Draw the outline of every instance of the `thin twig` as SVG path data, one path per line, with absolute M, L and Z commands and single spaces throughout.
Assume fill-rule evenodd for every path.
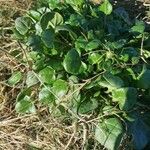
M 27 61 L 29 68 L 30 66 L 30 61 L 29 63 L 28 57 L 26 51 L 23 47 L 19 41 L 18 43 L 21 49 L 24 54 Z
M 73 128 L 74 126 L 74 131 L 72 135 L 64 149 L 65 150 L 67 150 L 71 144 L 72 141 L 77 131 L 77 122 L 74 122 Z
M 146 63 L 148 62 L 142 57 L 143 55 L 143 51 L 144 39 L 145 37 L 143 32 L 142 36 L 141 47 L 140 51 L 141 59 Z

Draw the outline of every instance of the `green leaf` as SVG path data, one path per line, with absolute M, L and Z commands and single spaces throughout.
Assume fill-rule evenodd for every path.
M 49 8 L 53 9 L 58 8 L 60 3 L 61 3 L 60 0 L 48 0 L 49 4 Z
M 133 65 L 135 65 L 139 63 L 140 59 L 139 57 L 132 57 L 131 61 Z
M 16 19 L 15 22 L 15 26 L 17 30 L 20 34 L 25 35 L 28 31 L 30 28 L 31 22 L 30 18 L 26 17 L 20 17 Z
M 113 75 L 109 73 L 105 73 L 104 75 L 104 79 L 106 80 L 102 80 L 99 82 L 99 86 L 100 85 L 104 87 L 106 87 L 111 90 L 114 89 L 120 88 L 124 86 L 124 82 L 123 81 L 120 77 L 116 76 Z
M 92 65 L 98 63 L 100 60 L 102 56 L 100 54 L 96 53 L 93 53 L 89 55 L 88 59 L 91 65 L 92 63 Z
M 146 122 L 145 121 L 144 116 L 147 119 L 149 119 L 149 116 L 147 112 L 146 111 L 146 115 L 145 113 L 140 114 L 138 113 L 132 112 L 132 114 L 129 114 L 129 116 L 132 120 L 130 122 L 130 119 L 128 123 L 129 129 L 129 134 L 132 135 L 132 138 L 134 149 L 139 150 L 143 150 L 150 141 L 150 128 Z M 148 122 L 149 124 L 149 121 Z
M 54 58 L 50 60 L 49 65 L 50 66 L 57 72 L 58 71 L 60 71 L 64 69 L 62 63 L 62 61 L 63 60 Z
M 69 95 L 71 92 L 71 98 L 70 96 L 71 101 L 68 101 L 68 105 L 73 112 L 77 113 L 77 109 L 79 105 L 78 104 L 80 103 L 81 99 L 81 93 L 78 89 L 81 87 L 78 85 L 79 82 L 77 77 L 75 76 L 71 76 L 69 79 L 70 84 Z
M 41 38 L 46 47 L 51 48 L 53 47 L 54 37 L 55 33 L 54 35 L 54 31 L 51 27 L 51 29 L 46 29 L 46 30 L 42 32 Z
M 39 81 L 34 72 L 32 71 L 31 71 L 27 72 L 26 84 L 28 88 L 29 87 L 30 87 L 38 83 Z
M 112 97 L 113 101 L 117 101 L 119 104 L 120 109 L 125 110 L 129 110 L 136 104 L 137 100 L 137 98 L 138 94 L 136 89 L 132 87 L 125 87 L 127 88 L 123 88 L 117 89 L 112 91 Z
M 17 96 L 16 101 L 20 101 L 26 96 L 30 96 L 32 91 L 31 88 L 24 88 Z
M 128 71 L 129 75 L 131 75 L 134 80 L 138 79 L 137 78 L 135 74 L 135 73 L 132 68 L 127 68 L 127 73 Z
M 36 111 L 36 109 L 32 101 L 29 96 L 25 96 L 25 97 L 16 103 L 15 109 L 17 113 L 35 113 Z
M 15 72 L 14 72 L 8 80 L 7 83 L 11 86 L 13 86 L 17 84 L 22 78 L 22 73 L 19 71 Z
M 63 98 L 61 97 L 65 96 L 66 92 L 67 94 L 68 88 L 68 83 L 66 81 L 59 79 L 55 81 L 52 88 L 53 93 L 58 97 L 56 98 Z
M 95 32 L 94 34 L 93 30 L 89 30 L 87 33 L 87 37 L 90 41 L 91 40 L 95 39 L 95 34 L 94 36 Z M 96 40 L 97 40 L 97 39 L 96 38 Z
M 111 14 L 113 9 L 112 4 L 108 1 L 110 0 L 104 0 L 104 1 L 99 7 L 100 12 L 101 11 L 106 15 L 107 15 Z
M 79 72 L 81 73 L 85 73 L 87 70 L 87 64 L 83 62 L 81 62 L 81 66 Z
M 77 37 L 76 33 L 72 31 L 70 27 L 67 25 L 60 25 L 55 28 L 55 32 L 64 31 L 70 32 L 69 33 L 70 36 L 74 41 Z
M 49 105 L 53 103 L 55 99 L 55 96 L 52 94 L 51 89 L 50 87 L 44 87 L 40 90 L 39 95 L 39 101 L 43 103 L 45 105 Z
M 43 58 L 39 59 L 38 58 L 34 64 L 33 63 L 32 69 L 36 71 L 40 71 L 42 69 L 46 67 L 46 66 L 45 62 Z
M 32 18 L 37 21 L 40 20 L 41 14 L 40 12 L 34 10 L 30 10 L 28 13 L 28 15 Z
M 40 24 L 43 30 L 45 30 L 47 28 L 49 21 L 51 21 L 53 18 L 54 17 L 54 13 L 50 12 L 45 13 L 42 17 L 41 16 Z
M 131 30 L 133 33 L 143 33 L 145 29 L 145 25 L 143 21 L 138 21 L 137 19 L 135 26 L 132 27 Z
M 108 114 L 108 115 L 113 113 L 114 112 L 118 111 L 118 109 L 116 107 L 108 105 L 106 105 L 103 109 L 103 114 Z
M 125 20 L 123 21 L 129 25 L 131 24 L 130 17 L 129 19 L 129 15 L 125 10 L 125 8 L 121 7 L 117 8 L 114 12 L 115 12 L 116 15 L 117 13 L 117 17 L 118 15 L 121 19 Z
M 146 59 L 150 58 L 150 51 L 146 50 L 145 51 L 144 49 L 143 54 Z M 149 43 L 149 45 L 150 45 L 150 44 Z
M 65 0 L 66 3 L 72 6 L 73 9 L 78 12 L 80 9 L 80 8 L 82 5 L 84 1 L 85 0 Z
M 30 35 L 26 44 L 28 46 L 32 48 L 32 49 L 36 51 L 40 51 L 42 49 L 41 46 L 42 42 L 41 44 L 41 40 L 40 36 L 36 35 L 32 35 L 31 37 Z
M 137 49 L 133 47 L 126 47 L 128 48 L 124 48 L 121 53 L 121 55 L 128 55 L 130 57 L 128 58 L 136 57 L 140 54 L 139 53 Z
M 83 16 L 82 16 L 78 14 L 71 14 L 69 20 L 67 21 L 67 25 L 68 24 L 72 26 L 79 26 L 81 21 L 83 21 Z
M 123 127 L 120 121 L 116 118 L 110 118 L 108 119 L 104 119 L 102 123 L 98 123 L 100 124 L 96 127 L 95 133 L 95 137 L 98 142 L 102 145 L 103 145 L 110 150 L 115 150 L 119 149 L 119 147 L 124 131 Z
M 65 57 L 64 62 L 63 60 L 63 65 L 65 69 L 68 73 L 74 74 L 78 74 L 80 69 L 81 63 L 81 59 L 78 53 L 75 49 L 73 49 L 69 51 Z
M 127 54 L 125 54 L 121 56 L 120 59 L 121 60 L 125 62 L 128 62 L 129 60 L 129 55 Z
M 50 67 L 47 67 L 45 68 L 39 72 L 39 77 L 41 81 L 41 82 L 49 84 L 51 84 L 55 81 L 56 77 L 55 74 L 55 70 L 54 69 Z
M 150 69 L 149 71 L 148 69 L 144 71 L 140 76 L 137 81 L 137 86 L 140 88 L 146 89 L 150 89 Z
M 28 61 L 34 62 L 35 61 L 39 59 L 40 57 L 38 52 L 36 51 L 31 51 L 26 54 L 26 55 L 28 59 Z M 22 59 L 26 62 L 24 59 L 24 58 Z
M 82 49 L 80 48 L 84 49 L 85 49 L 85 48 L 87 44 L 87 40 L 81 36 L 76 40 L 75 45 L 75 47 L 78 49 Z
M 79 82 L 79 78 L 77 76 L 73 75 L 72 74 L 69 78 L 69 81 L 72 85 L 74 83 L 78 83 Z
M 35 24 L 35 28 L 36 32 L 35 34 L 41 36 L 41 34 L 43 31 L 42 26 L 41 28 L 40 22 L 38 22 Z
M 107 47 L 109 47 L 111 49 L 119 49 L 123 48 L 123 47 L 126 43 L 127 41 L 124 39 L 120 39 L 120 40 L 112 42 L 108 42 L 106 43 Z
M 24 35 L 20 34 L 21 33 L 17 30 L 15 29 L 11 30 L 13 31 L 13 33 L 12 37 L 19 40 L 20 38 L 20 40 L 24 39 Z
M 87 44 L 85 48 L 87 50 L 85 51 L 90 51 L 99 47 L 100 43 L 100 41 L 95 39 L 95 40 L 92 41 Z
M 55 27 L 59 25 L 62 25 L 64 21 L 63 22 L 63 17 L 57 12 L 55 12 L 55 14 L 53 18 L 49 23 L 49 25 L 50 23 L 52 27 Z
M 98 107 L 98 103 L 96 99 L 88 99 L 90 100 L 86 100 L 82 102 L 79 104 L 77 105 L 79 105 L 78 108 L 78 113 L 85 114 L 86 114 L 94 110 Z

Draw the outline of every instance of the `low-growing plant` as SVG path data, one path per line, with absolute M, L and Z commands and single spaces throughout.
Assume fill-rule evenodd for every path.
M 79 119 L 83 120 L 87 123 L 94 119 L 99 121 L 92 132 L 95 132 L 95 139 L 104 146 L 109 149 L 118 149 L 123 142 L 128 136 L 131 143 L 126 148 L 133 147 L 138 150 L 141 150 L 150 143 L 150 126 L 149 119 L 150 113 L 149 111 L 150 101 L 150 34 L 147 29 L 148 27 L 144 22 L 136 19 L 130 20 L 128 13 L 122 8 L 113 9 L 113 5 L 107 0 L 99 5 L 95 5 L 88 1 L 80 0 L 66 0 L 62 1 L 56 0 L 48 0 L 48 6 L 35 10 L 30 10 L 25 16 L 17 18 L 15 22 L 14 36 L 21 43 L 28 48 L 25 57 L 22 62 L 27 65 L 29 69 L 26 75 L 18 72 L 14 73 L 7 83 L 12 86 L 21 81 L 23 76 L 26 80 L 24 88 L 18 95 L 15 108 L 18 113 L 36 113 L 36 105 L 40 104 L 48 108 L 52 116 L 66 118 L 71 122 Z M 38 92 L 35 95 L 35 87 Z

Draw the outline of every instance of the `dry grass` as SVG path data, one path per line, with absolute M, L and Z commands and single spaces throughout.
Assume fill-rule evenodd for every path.
M 67 143 L 72 134 L 72 126 L 66 128 L 66 127 L 61 124 L 56 120 L 47 114 L 46 110 L 39 110 L 38 114 L 31 115 L 25 116 L 19 116 L 15 113 L 14 109 L 15 101 L 17 95 L 21 88 L 17 87 L 10 87 L 4 83 L 9 78 L 12 72 L 19 70 L 26 74 L 27 68 L 19 62 L 19 60 L 15 57 L 22 57 L 23 55 L 22 51 L 18 43 L 11 38 L 11 28 L 14 24 L 15 18 L 23 14 L 26 10 L 30 8 L 31 4 L 30 0 L 19 1 L 13 0 L 8 0 L 6 1 L 0 0 L 0 33 L 1 31 L 0 38 L 0 96 L 0 150 L 18 150 L 43 149 L 51 150 L 54 149 L 62 149 Z M 20 56 L 12 55 L 16 51 L 20 51 Z M 59 137 L 59 139 L 56 138 Z

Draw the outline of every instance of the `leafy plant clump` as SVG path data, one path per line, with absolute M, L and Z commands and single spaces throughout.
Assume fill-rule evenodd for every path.
M 62 2 L 58 0 L 50 0 L 47 7 L 43 7 L 37 10 L 30 10 L 25 16 L 17 18 L 15 22 L 14 37 L 25 46 L 29 48 L 22 62 L 28 65 L 29 69 L 25 76 L 20 72 L 14 73 L 7 83 L 11 86 L 18 84 L 24 76 L 26 80 L 24 89 L 18 95 L 16 103 L 16 111 L 19 113 L 35 113 L 37 105 L 48 107 L 50 113 L 55 117 L 62 118 L 62 121 L 73 122 L 82 119 L 85 124 L 95 119 L 97 121 L 92 131 L 95 135 L 94 139 L 109 149 L 118 149 L 129 136 L 130 145 L 126 144 L 127 148 L 133 147 L 136 149 L 141 150 L 150 143 L 150 125 L 149 120 L 150 112 L 149 110 L 150 102 L 150 34 L 147 29 L 149 27 L 142 21 L 136 20 L 130 20 L 127 12 L 122 8 L 113 9 L 112 5 L 108 0 L 104 0 L 103 4 L 95 5 L 87 1 L 81 0 L 66 0 Z M 37 94 L 32 94 L 38 91 Z

